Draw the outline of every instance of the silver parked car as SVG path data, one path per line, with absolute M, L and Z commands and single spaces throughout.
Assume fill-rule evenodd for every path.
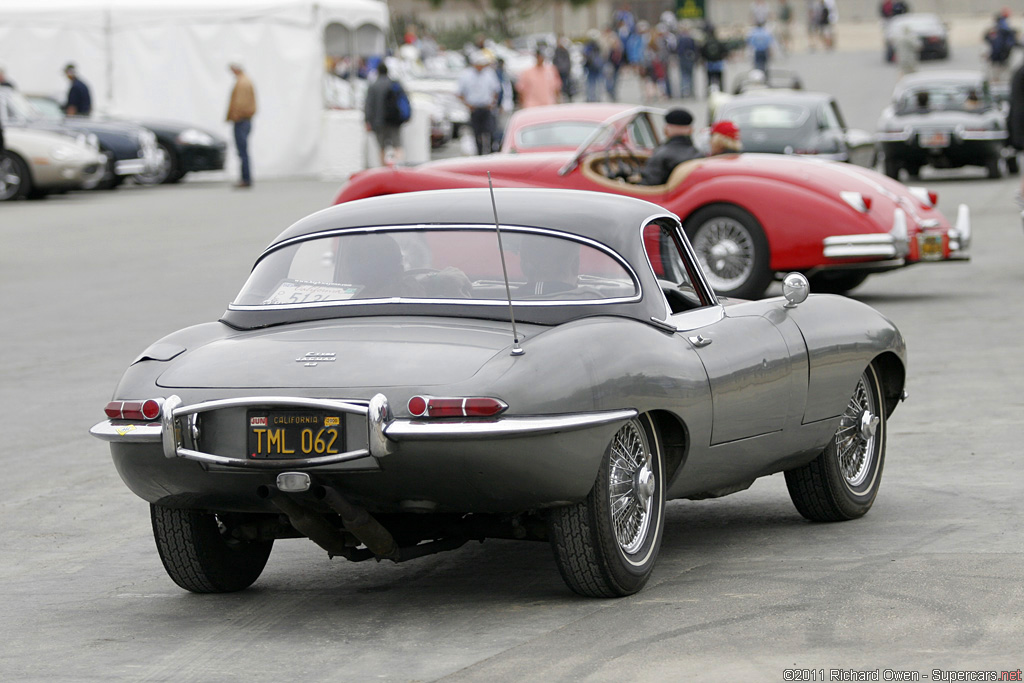
M 92 434 L 109 442 L 117 470 L 130 489 L 150 503 L 153 530 L 164 567 L 177 585 L 197 593 L 241 590 L 257 580 L 277 539 L 307 537 L 336 557 L 403 561 L 490 537 L 547 540 L 568 587 L 584 596 L 611 597 L 635 593 L 646 583 L 659 553 L 667 499 L 716 497 L 744 489 L 761 476 L 783 471 L 797 510 L 811 520 L 847 520 L 867 513 L 879 489 L 886 444 L 886 422 L 904 393 L 905 344 L 894 325 L 867 305 L 835 295 L 808 295 L 806 278 L 795 273 L 786 280 L 785 296 L 755 302 L 719 299 L 708 284 L 677 217 L 652 203 L 611 194 L 537 189 L 468 189 L 405 194 L 355 201 L 317 212 L 287 229 L 260 255 L 249 278 L 220 320 L 174 332 L 142 352 L 127 369 Z
M 95 186 L 103 174 L 105 156 L 99 152 L 94 141 L 90 142 L 85 135 L 69 135 L 54 132 L 4 126 L 5 151 L 0 152 L 0 202 L 24 197 L 39 198 L 49 193 Z

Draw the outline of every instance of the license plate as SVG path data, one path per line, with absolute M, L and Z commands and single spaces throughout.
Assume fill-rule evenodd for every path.
M 929 133 L 921 133 L 919 137 L 921 147 L 930 148 L 941 148 L 948 147 L 950 143 L 950 135 L 946 132 L 933 132 Z
M 942 260 L 944 256 L 944 240 L 942 234 L 931 234 L 923 233 L 918 235 L 920 260 L 930 261 Z
M 344 453 L 344 420 L 342 415 L 322 411 L 295 409 L 274 410 L 247 410 L 247 439 L 249 458 L 269 458 L 274 459 L 305 458 Z

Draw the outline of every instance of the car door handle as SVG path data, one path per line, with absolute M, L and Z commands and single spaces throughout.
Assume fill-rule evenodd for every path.
M 688 339 L 695 347 L 700 348 L 710 345 L 713 341 L 711 339 L 703 337 L 702 335 L 698 334 L 699 335 L 687 337 Z

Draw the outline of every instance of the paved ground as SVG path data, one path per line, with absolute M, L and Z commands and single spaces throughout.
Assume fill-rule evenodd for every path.
M 921 266 L 869 279 L 854 295 L 890 316 L 905 333 L 910 353 L 909 399 L 890 422 L 888 454 L 880 497 L 864 519 L 830 526 L 805 523 L 791 507 L 781 476 L 761 480 L 748 491 L 715 501 L 670 503 L 662 553 L 650 586 L 634 597 L 613 601 L 578 599 L 563 586 L 546 545 L 493 541 L 401 565 L 332 561 L 306 541 L 279 542 L 264 575 L 252 590 L 228 596 L 195 596 L 179 590 L 165 577 L 150 536 L 147 507 L 121 484 L 104 445 L 88 436 L 124 367 L 145 345 L 176 328 L 215 319 L 234 295 L 257 252 L 289 222 L 329 203 L 337 186 L 313 181 L 261 182 L 248 194 L 210 183 L 77 195 L 0 206 L 0 318 L 3 322 L 0 462 L 5 479 L 0 501 L 0 681 L 524 680 L 787 680 L 785 669 L 902 670 L 932 676 L 932 670 L 1018 670 L 1024 663 L 1020 641 L 1024 628 L 1024 503 L 1020 427 L 1024 396 L 1024 363 L 1020 356 L 1023 231 L 1012 200 L 1017 180 L 988 181 L 971 172 L 925 176 L 949 216 L 960 201 L 970 203 L 975 221 L 974 259 L 970 264 Z M 872 52 L 829 55 L 796 62 L 812 87 L 825 87 L 842 73 L 841 104 L 870 130 L 893 78 Z

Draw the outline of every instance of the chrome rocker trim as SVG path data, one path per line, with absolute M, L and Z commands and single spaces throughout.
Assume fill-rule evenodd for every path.
M 629 409 L 555 416 L 509 417 L 485 421 L 431 422 L 420 420 L 394 419 L 384 394 L 377 394 L 366 404 L 337 400 L 273 396 L 224 399 L 183 406 L 180 397 L 173 395 L 165 399 L 160 423 L 130 423 L 123 421 L 106 420 L 92 427 L 90 433 L 101 440 L 122 443 L 161 443 L 164 455 L 170 459 L 178 457 L 206 464 L 241 469 L 293 469 L 331 465 L 367 457 L 382 458 L 395 452 L 401 441 L 464 440 L 540 435 L 571 431 L 629 420 L 638 414 L 637 410 Z M 368 448 L 312 458 L 249 460 L 196 451 L 185 447 L 182 431 L 195 427 L 194 415 L 212 410 L 250 405 L 264 405 L 306 407 L 363 415 L 368 419 Z

